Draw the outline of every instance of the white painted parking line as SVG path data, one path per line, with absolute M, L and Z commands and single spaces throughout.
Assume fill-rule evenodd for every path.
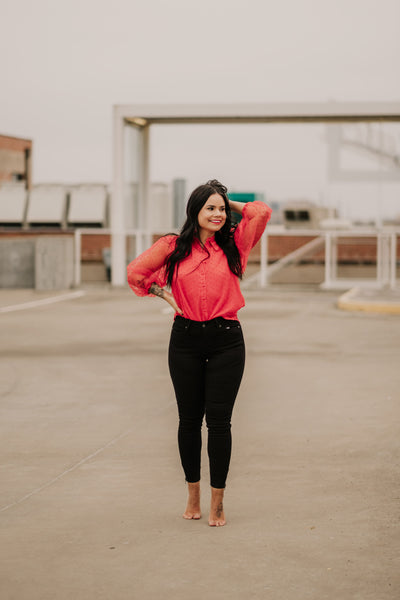
M 0 313 L 4 313 L 17 311 L 29 309 L 51 304 L 57 302 L 78 298 L 83 296 L 87 293 L 84 291 L 78 291 L 69 293 L 33 301 L 24 303 L 18 304 L 2 307 L 0 307 Z
M 11 503 L 0 508 L 0 512 L 5 511 L 21 503 L 43 490 L 55 483 L 66 475 L 72 472 L 91 459 L 102 452 L 109 447 L 113 445 L 131 433 L 132 429 L 129 429 L 113 439 L 100 448 L 94 452 L 85 457 L 75 464 L 55 477 L 39 487 L 33 490 L 29 493 L 15 501 Z

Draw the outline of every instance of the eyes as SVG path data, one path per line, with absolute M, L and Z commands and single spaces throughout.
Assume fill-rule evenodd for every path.
M 219 208 L 220 213 L 221 212 L 225 212 L 225 205 L 220 206 L 220 207 L 216 207 L 212 205 L 210 205 L 206 207 L 206 210 L 211 211 L 212 211 L 217 208 Z

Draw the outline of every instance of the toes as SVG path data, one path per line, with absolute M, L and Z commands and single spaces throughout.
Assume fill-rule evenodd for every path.
M 224 520 L 209 520 L 209 526 L 214 527 L 221 527 L 225 525 L 226 523 L 226 521 Z
M 184 519 L 191 520 L 199 520 L 201 517 L 201 513 L 187 513 L 187 512 L 182 515 Z

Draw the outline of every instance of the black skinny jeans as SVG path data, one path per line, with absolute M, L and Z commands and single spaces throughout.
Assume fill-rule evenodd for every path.
M 201 431 L 204 414 L 208 430 L 208 449 L 211 487 L 224 488 L 229 468 L 231 452 L 231 415 L 244 370 L 245 356 L 245 348 L 240 322 L 218 318 L 203 323 L 189 320 L 177 315 L 172 328 L 169 349 L 169 368 L 176 395 L 179 417 L 178 441 L 181 460 L 187 482 L 196 482 L 200 480 L 201 448 L 202 444 Z

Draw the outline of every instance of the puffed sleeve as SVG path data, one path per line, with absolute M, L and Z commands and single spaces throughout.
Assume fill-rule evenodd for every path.
M 165 262 L 168 256 L 173 250 L 175 246 L 176 236 L 168 235 L 161 238 L 148 249 L 131 262 L 127 268 L 128 281 L 129 285 L 135 294 L 139 296 L 144 296 L 149 295 L 149 289 L 154 282 L 161 287 L 165 287 L 167 278 L 165 268 Z
M 271 217 L 272 210 L 268 205 L 261 201 L 247 202 L 243 208 L 242 219 L 235 231 L 234 238 L 237 246 L 242 257 L 243 267 L 245 268 L 250 251 L 259 240 L 267 224 Z

